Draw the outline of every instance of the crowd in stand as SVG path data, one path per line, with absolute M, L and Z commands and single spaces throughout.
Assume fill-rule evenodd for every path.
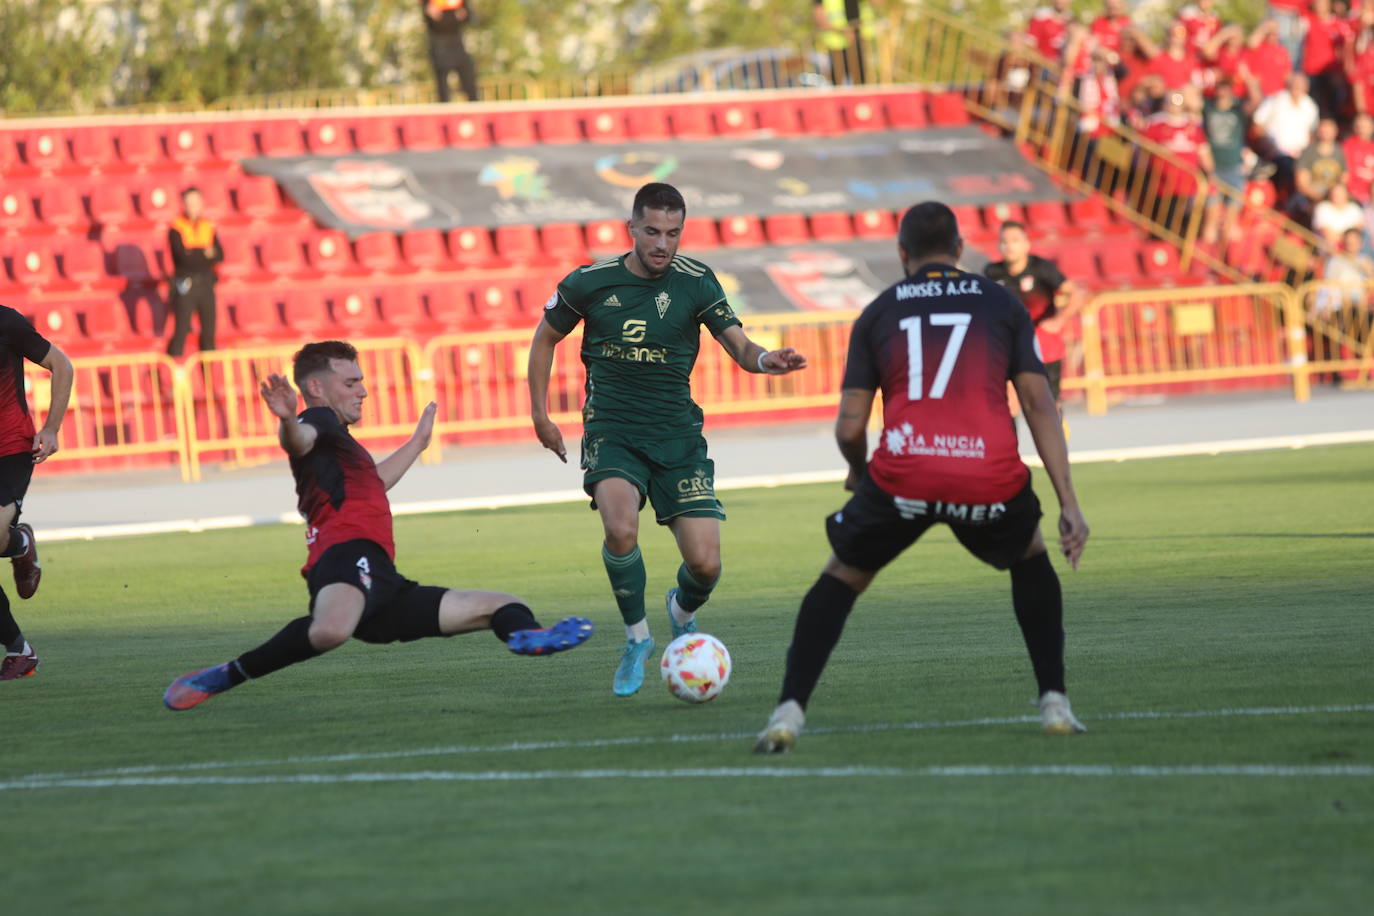
M 1352 231 L 1359 233 L 1360 271 L 1370 266 L 1374 219 L 1374 0 L 1269 0 L 1264 20 L 1251 31 L 1221 19 L 1214 0 L 1194 0 L 1178 10 L 1161 42 L 1156 42 L 1131 18 L 1126 0 L 1104 0 L 1101 14 L 1087 22 L 1075 17 L 1067 0 L 1052 0 L 1052 5 L 1036 9 L 1019 41 L 1062 65 L 1065 91 L 1075 95 L 1081 108 L 1079 134 L 1092 138 L 1124 123 L 1207 175 L 1212 183 L 1240 191 L 1255 181 L 1271 184 L 1276 206 L 1324 239 L 1333 258 L 1349 259 Z M 1203 243 L 1224 245 L 1239 234 L 1233 207 L 1216 206 L 1205 224 Z

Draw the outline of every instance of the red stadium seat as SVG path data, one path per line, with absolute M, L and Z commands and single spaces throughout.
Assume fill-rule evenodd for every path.
M 92 222 L 105 232 L 111 232 L 133 221 L 133 200 L 124 184 L 103 181 L 91 189 L 91 196 L 88 209 Z
M 227 186 L 224 182 L 217 180 L 211 180 L 197 185 L 202 197 L 204 217 L 216 223 L 232 215 L 234 211 Z
M 249 288 L 241 288 L 221 298 L 225 303 L 232 322 L 232 330 L 244 339 L 268 339 L 294 336 L 294 332 L 284 326 L 277 302 L 271 291 Z
M 146 124 L 120 125 L 116 130 L 115 140 L 121 162 L 128 168 L 143 170 L 159 164 L 164 161 L 164 157 L 160 138 L 155 128 Z
M 1078 243 L 1061 247 L 1052 259 L 1065 277 L 1079 284 L 1094 285 L 1098 279 L 1098 270 L 1092 248 Z
M 454 262 L 460 266 L 474 268 L 485 268 L 499 265 L 500 261 L 493 248 L 491 233 L 484 227 L 462 227 L 451 230 L 448 235 L 449 250 Z
M 32 323 L 40 333 L 68 351 L 90 351 L 90 340 L 81 329 L 77 310 L 69 303 L 45 303 L 36 308 Z
M 854 232 L 852 220 L 848 213 L 837 211 L 825 211 L 812 214 L 810 218 L 810 234 L 816 241 L 831 242 L 847 241 L 853 238 Z
M 138 185 L 136 191 L 139 215 L 146 223 L 160 225 L 164 227 L 180 214 L 179 190 L 173 183 L 162 179 L 155 179 Z
M 305 133 L 306 137 L 306 146 L 309 152 L 318 155 L 344 155 L 353 151 L 347 125 L 339 120 L 331 119 L 322 119 L 307 122 Z
M 729 246 L 758 246 L 766 243 L 762 225 L 758 217 L 751 215 L 737 215 L 723 218 L 719 221 L 719 230 L 722 244 Z
M 400 125 L 400 135 L 402 148 L 413 151 L 425 151 L 443 148 L 446 144 L 442 120 L 436 117 L 420 116 L 413 116 L 402 119 Z
M 479 148 L 492 145 L 492 131 L 490 123 L 484 118 L 472 115 L 460 115 L 454 117 L 448 122 L 447 129 L 448 142 L 452 146 L 460 148 Z
M 268 219 L 277 215 L 282 207 L 276 180 L 268 176 L 249 175 L 240 179 L 233 192 L 237 211 L 241 215 L 255 220 Z
M 352 129 L 354 146 L 359 152 L 374 154 L 386 153 L 396 151 L 399 145 L 397 126 L 395 119 L 388 117 L 366 117 L 356 121 Z
M 431 271 L 451 269 L 452 265 L 442 234 L 439 229 L 421 229 L 407 232 L 402 235 L 400 241 L 401 252 L 405 263 L 416 270 Z
M 74 231 L 87 226 L 87 217 L 75 185 L 69 182 L 65 182 L 46 186 L 40 191 L 37 203 L 38 211 L 41 221 L 46 227 L 64 232 Z
M 1087 197 L 1071 201 L 1069 205 L 1069 220 L 1077 230 L 1081 232 L 1102 230 L 1107 227 L 1112 221 L 1108 210 L 1100 195 L 1092 195 Z
M 27 192 L 13 187 L 0 188 L 0 233 L 11 234 L 30 227 L 36 220 L 32 199 Z
M 22 140 L 24 156 L 24 161 L 32 168 L 43 174 L 49 174 L 69 163 L 67 140 L 64 131 L 48 129 L 30 131 Z
M 262 123 L 259 133 L 263 155 L 274 157 L 302 156 L 306 151 L 300 123 L 294 119 L 276 119 Z
M 584 115 L 583 130 L 588 140 L 595 142 L 623 142 L 628 138 L 624 111 L 617 109 L 607 109 Z
M 583 140 L 580 118 L 576 112 L 568 109 L 556 109 L 539 113 L 535 119 L 539 142 L 549 144 L 567 144 L 578 143 Z
M 352 265 L 351 249 L 346 234 L 337 230 L 320 230 L 311 234 L 306 245 L 307 262 L 313 270 L 326 275 L 340 275 L 349 271 Z
M 57 270 L 50 243 L 36 244 L 27 239 L 22 239 L 11 251 L 13 276 L 18 283 L 30 287 L 45 287 L 51 285 L 57 278 Z
M 752 107 L 737 103 L 713 106 L 712 113 L 714 132 L 717 136 L 735 136 L 754 132 L 758 129 L 754 111 Z
M 494 112 L 489 116 L 493 142 L 503 146 L 533 146 L 537 141 L 533 116 L 526 110 Z
M 349 288 L 334 291 L 327 297 L 333 324 L 344 331 L 347 336 L 390 336 L 396 329 L 383 320 L 378 307 L 378 298 L 372 291 Z
M 148 237 L 141 240 L 125 236 L 115 245 L 113 259 L 115 274 L 124 280 L 128 286 L 146 286 L 154 284 L 163 277 L 163 272 L 159 264 L 158 255 L 163 243 L 158 238 Z
M 361 236 L 354 242 L 355 262 L 368 273 L 386 273 L 402 271 L 405 267 L 400 258 L 396 235 L 389 232 L 372 232 Z
M 799 212 L 773 214 L 764 218 L 763 230 L 768 243 L 774 245 L 793 245 L 807 243 L 810 239 L 805 215 Z
M 73 131 L 70 138 L 72 157 L 71 162 L 74 169 L 84 173 L 95 172 L 108 168 L 115 163 L 116 159 L 111 133 L 107 127 L 85 127 Z
M 983 243 L 995 240 L 997 233 L 995 228 L 987 226 L 980 210 L 977 206 L 968 204 L 957 204 L 950 206 L 956 217 L 961 237 L 970 242 Z
M 216 266 L 216 273 L 221 280 L 234 280 L 254 278 L 263 278 L 263 270 L 259 265 L 257 251 L 253 239 L 240 232 L 220 234 L 218 239 L 225 259 Z
M 856 237 L 864 238 L 895 239 L 896 223 L 894 215 L 891 211 L 879 209 L 867 209 L 855 215 L 854 224 Z
M 929 98 L 931 120 L 934 124 L 944 126 L 961 126 L 970 123 L 971 119 L 965 106 L 963 96 L 957 92 L 941 92 L 932 94 Z
M 553 262 L 568 265 L 586 263 L 588 255 L 580 224 L 569 222 L 547 223 L 540 228 L 540 243 L 546 257 Z
M 165 140 L 170 160 L 186 166 L 203 166 L 215 158 L 210 146 L 209 139 L 203 128 L 197 125 L 181 125 L 169 127 L 165 135 Z
M 284 324 L 299 338 L 316 338 L 323 333 L 334 331 L 334 323 L 330 316 L 327 297 L 317 289 L 296 287 L 288 289 L 282 298 Z
M 236 162 L 242 159 L 256 157 L 259 153 L 254 130 L 249 122 L 238 120 L 213 125 L 210 130 L 209 139 L 215 156 L 220 160 L 226 162 Z
M 487 326 L 484 319 L 478 317 L 474 311 L 471 292 L 467 286 L 459 283 L 444 283 L 427 287 L 425 292 L 430 316 L 446 329 L 467 331 L 486 330 Z
M 140 335 L 132 324 L 127 307 L 116 298 L 102 301 L 92 301 L 84 310 L 85 325 L 92 342 L 106 352 L 131 351 L 150 348 L 155 344 L 151 335 Z
M 917 129 L 926 127 L 931 123 L 926 108 L 926 98 L 923 92 L 915 91 L 886 96 L 884 106 L 888 122 L 896 129 Z
M 530 324 L 521 308 L 519 291 L 522 284 L 520 280 L 500 279 L 492 279 L 480 282 L 472 288 L 474 311 L 491 329 L 501 329 L 519 327 Z
M 796 136 L 803 132 L 797 105 L 788 99 L 774 99 L 760 104 L 757 109 L 760 129 L 779 136 Z
M 657 104 L 630 107 L 625 110 L 625 118 L 626 128 L 630 139 L 649 142 L 667 140 L 671 134 L 667 109 Z
M 1133 247 L 1126 245 L 1112 245 L 1101 248 L 1098 253 L 1100 268 L 1099 272 L 1104 281 L 1111 285 L 1131 285 L 1139 282 L 1142 277 L 1138 251 Z
M 82 239 L 74 239 L 61 248 L 62 274 L 67 280 L 83 289 L 94 289 L 113 290 L 125 286 L 121 280 L 110 276 L 107 266 L 105 254 L 99 244 Z
M 442 332 L 444 324 L 430 315 L 425 308 L 424 297 L 419 287 L 409 284 L 385 287 L 380 290 L 379 302 L 382 320 L 407 334 L 424 338 Z
M 845 132 L 845 126 L 839 106 L 833 98 L 828 96 L 820 96 L 808 100 L 807 104 L 799 106 L 800 122 L 805 133 L 817 136 L 833 136 Z
M 1002 203 L 985 206 L 983 210 L 984 223 L 996 232 L 1004 222 L 1011 221 L 1019 222 L 1026 225 L 1033 241 L 1035 237 L 1035 228 L 1028 223 L 1024 205 L 1017 203 Z
M 314 272 L 306 264 L 301 240 L 292 233 L 280 232 L 270 232 L 261 238 L 259 244 L 263 266 L 268 273 L 277 278 L 297 277 Z
M 586 234 L 589 253 L 593 255 L 615 253 L 622 253 L 629 250 L 632 246 L 625 223 L 620 220 L 594 220 L 586 224 Z
M 888 126 L 886 119 L 884 107 L 880 99 L 875 97 L 843 97 L 838 100 L 845 129 L 854 132 L 886 130 Z
M 690 140 L 709 139 L 715 136 L 710 114 L 710 110 L 707 106 L 694 104 L 686 104 L 673 107 L 669 113 L 669 121 L 672 132 L 676 138 Z
M 1031 235 L 1038 238 L 1047 235 L 1059 235 L 1069 231 L 1067 213 L 1064 204 L 1060 201 L 1036 201 L 1026 204 L 1026 224 Z
M 1152 283 L 1164 283 L 1175 280 L 1179 273 L 1180 258 L 1177 248 L 1167 242 L 1153 241 L 1146 243 L 1141 254 L 1146 276 Z
M 498 256 L 504 261 L 519 265 L 530 265 L 539 263 L 543 257 L 537 230 L 533 225 L 522 224 L 520 225 L 505 225 L 497 227 L 494 232 L 495 249 Z
M 682 237 L 682 244 L 684 248 L 694 251 L 702 251 L 718 248 L 721 244 L 719 231 L 715 220 L 709 217 L 695 217 L 689 216 L 685 219 Z

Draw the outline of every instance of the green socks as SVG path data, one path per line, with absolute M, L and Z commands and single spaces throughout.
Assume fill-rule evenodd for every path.
M 719 578 L 707 584 L 703 584 L 693 577 L 687 565 L 683 563 L 679 568 L 677 574 L 677 582 L 678 588 L 676 600 L 682 609 L 688 613 L 693 613 L 706 603 Z
M 646 582 L 646 571 L 638 545 L 627 555 L 615 555 L 603 544 L 602 557 L 614 596 L 625 624 L 629 626 L 644 620 L 646 616 L 644 597 Z

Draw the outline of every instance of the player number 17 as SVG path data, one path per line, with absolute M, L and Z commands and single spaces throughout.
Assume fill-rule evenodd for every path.
M 931 327 L 948 327 L 952 329 L 929 393 L 931 399 L 943 398 L 971 320 L 971 313 L 935 313 L 928 316 Z M 918 315 L 902 319 L 898 325 L 907 332 L 908 358 L 908 398 L 913 401 L 922 399 L 924 378 L 922 335 L 922 317 Z

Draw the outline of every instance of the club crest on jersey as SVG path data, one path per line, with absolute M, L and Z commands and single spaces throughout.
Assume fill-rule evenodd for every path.
M 660 319 L 664 317 L 671 303 L 671 300 L 667 293 L 661 291 L 654 299 Z
M 1035 280 L 1033 276 L 1027 275 L 1020 278 L 1019 284 L 1022 291 L 1025 292 L 1030 292 L 1034 288 Z

